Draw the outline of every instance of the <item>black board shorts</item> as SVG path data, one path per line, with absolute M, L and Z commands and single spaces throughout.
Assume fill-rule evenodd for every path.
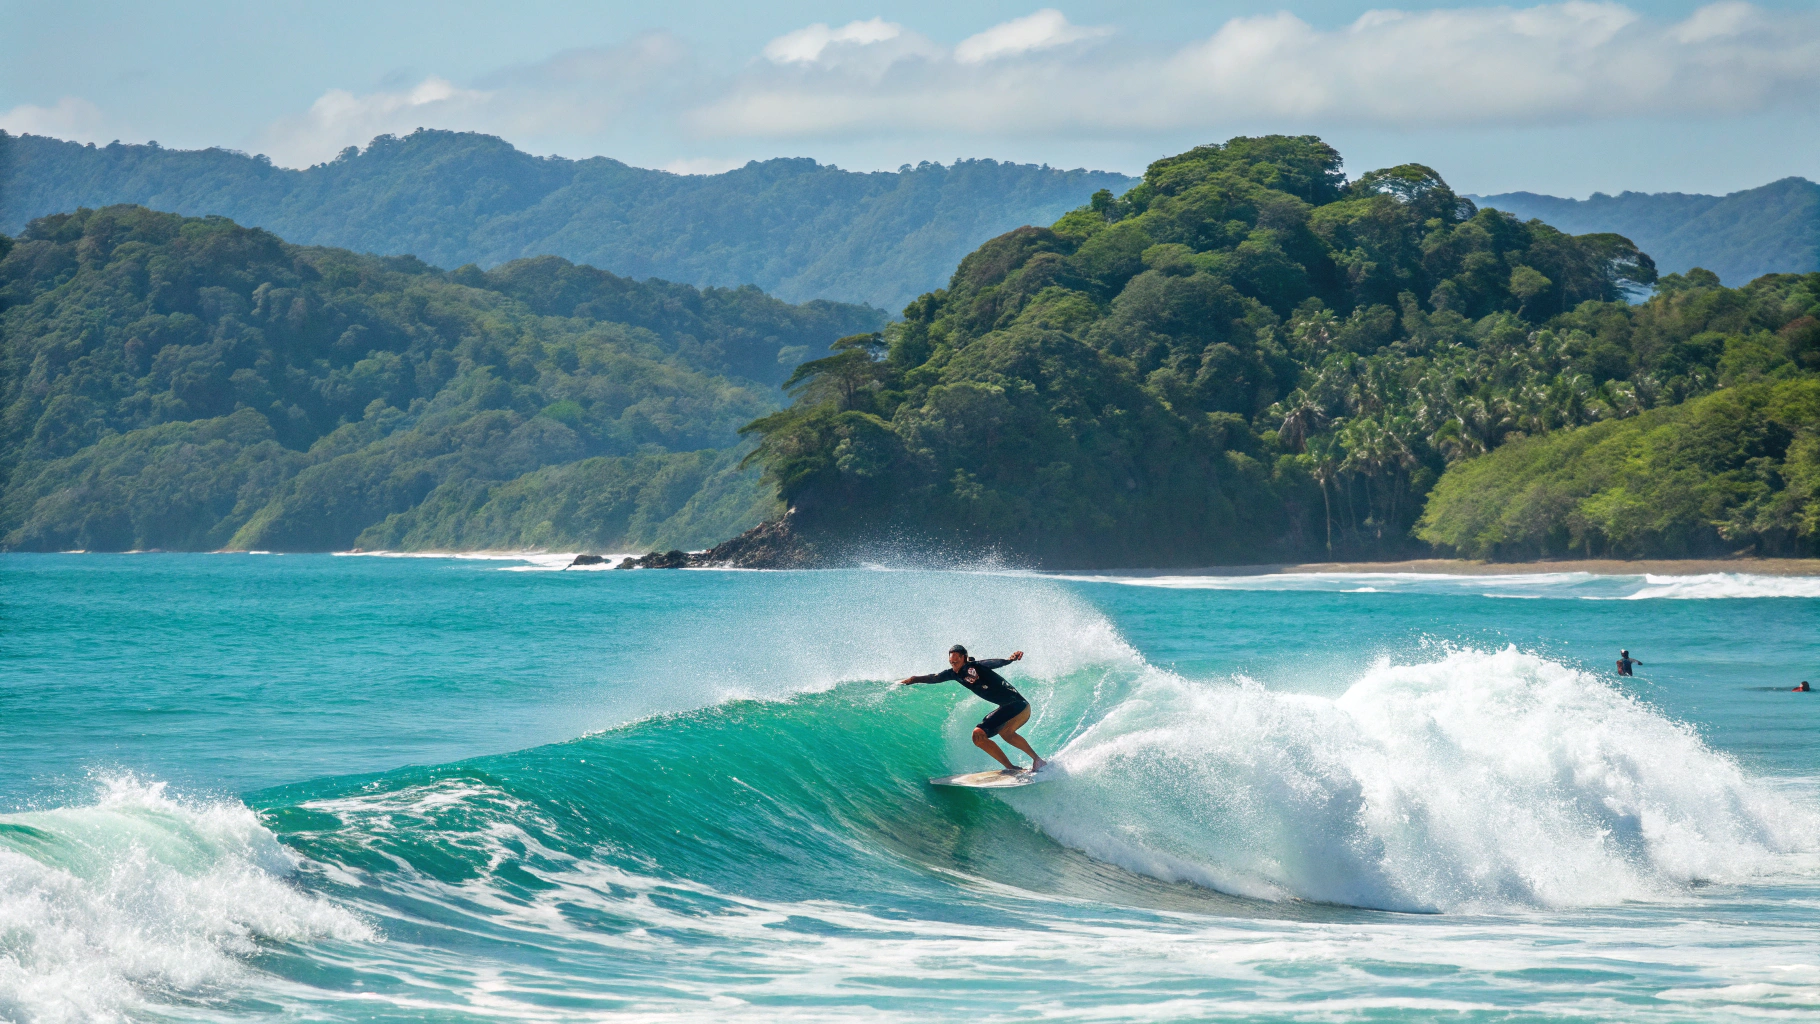
M 981 721 L 978 727 L 983 730 L 988 737 L 995 737 L 1008 722 L 1017 715 L 1027 709 L 1029 705 L 1026 700 L 1018 703 L 998 706 Z

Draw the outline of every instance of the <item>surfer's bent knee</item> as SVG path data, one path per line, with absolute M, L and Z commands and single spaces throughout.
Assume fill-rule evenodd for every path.
M 976 726 L 976 743 L 980 738 L 978 734 L 983 733 L 985 737 L 998 736 L 1008 728 L 1013 731 L 1022 722 L 1017 720 L 1019 715 L 1027 715 L 1030 707 L 1027 701 L 1016 706 L 1004 705 L 996 708 Z

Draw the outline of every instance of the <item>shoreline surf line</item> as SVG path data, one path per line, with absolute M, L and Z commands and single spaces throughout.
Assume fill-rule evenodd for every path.
M 1339 574 L 1403 574 L 1449 576 L 1495 576 L 1582 573 L 1598 576 L 1688 576 L 1720 574 L 1820 577 L 1820 559 L 1739 558 L 1735 559 L 1669 559 L 1629 560 L 1609 559 L 1519 562 L 1487 562 L 1457 559 L 1421 559 L 1375 562 L 1274 563 L 1250 565 L 1165 568 L 1088 569 L 1091 575 L 1244 577 L 1282 575 Z M 1075 570 L 1045 570 L 1046 574 Z
M 1497 576 L 1584 573 L 1596 576 L 1687 576 L 1726 574 L 1820 578 L 1820 558 L 1750 558 L 1610 560 L 1606 559 L 1517 562 L 1487 562 L 1459 559 L 1414 559 L 1391 561 L 1280 563 L 1170 567 L 1108 567 L 1087 569 L 1059 566 L 1032 571 L 1040 575 L 1227 577 L 1327 574 L 1467 576 Z M 8 551 L 0 555 L 77 554 L 237 554 L 248 555 L 323 554 L 339 557 L 424 558 L 537 562 L 574 558 L 577 552 L 515 551 L 494 549 L 403 551 L 396 550 L 298 551 L 223 549 L 188 551 L 155 549 L 120 551 L 70 549 L 52 552 Z M 611 562 L 640 557 L 635 551 L 602 555 Z M 839 565 L 828 569 L 872 568 L 868 566 Z M 759 571 L 806 571 L 801 569 Z

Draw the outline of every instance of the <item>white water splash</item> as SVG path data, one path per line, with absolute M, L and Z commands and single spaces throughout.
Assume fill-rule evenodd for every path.
M 372 939 L 373 929 L 353 915 L 299 891 L 285 880 L 299 863 L 240 803 L 181 803 L 167 796 L 163 785 L 124 777 L 104 780 L 97 800 L 89 805 L 0 816 L 0 1020 L 43 1022 L 124 1019 L 153 992 L 210 993 L 234 987 L 249 975 L 237 958 L 253 952 L 259 940 Z
M 1820 853 L 1820 812 L 1745 775 L 1731 759 L 1708 748 L 1695 733 L 1586 673 L 1510 648 L 1498 652 L 1458 651 L 1424 665 L 1375 664 L 1338 699 L 1272 692 L 1250 682 L 1198 683 L 1146 668 L 1056 758 L 1068 775 L 1063 782 L 1006 797 L 1059 841 L 1107 861 L 1168 881 L 1189 881 L 1245 896 L 1304 899 L 1391 910 L 1442 911 L 1584 906 L 1681 897 L 1691 883 L 1741 881 L 1791 867 L 1791 858 Z

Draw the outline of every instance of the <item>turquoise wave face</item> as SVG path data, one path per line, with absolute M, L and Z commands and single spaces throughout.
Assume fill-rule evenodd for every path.
M 1800 1010 L 1820 998 L 1820 970 L 1809 951 L 1820 900 L 1820 816 L 1812 790 L 1820 706 L 1778 687 L 1812 652 L 1815 598 L 1695 595 L 1711 581 L 1530 581 L 1525 602 L 1451 581 L 1397 579 L 1366 593 L 1345 579 L 1229 584 L 973 572 L 555 574 L 510 561 L 136 556 L 7 559 L 7 654 L 26 682 L 5 690 L 8 750 L 21 750 L 0 838 L 0 1019 L 586 1020 L 608 1011 L 644 1018 L 1304 1019 L 1546 1019 L 1698 1020 Z M 892 678 L 934 668 L 955 638 L 986 654 L 1029 651 L 1011 676 L 1037 708 L 1025 733 L 1059 768 L 1051 784 L 993 795 L 929 788 L 929 776 L 988 766 L 965 737 L 986 707 L 954 687 L 893 687 Z M 1600 665 L 1614 636 L 1645 661 L 1639 679 L 1616 681 Z

